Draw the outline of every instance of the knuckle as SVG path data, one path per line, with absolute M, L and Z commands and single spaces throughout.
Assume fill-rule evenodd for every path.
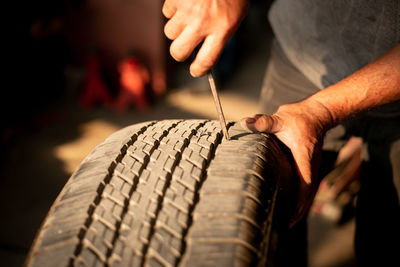
M 266 127 L 269 121 L 267 116 L 265 115 L 261 115 L 263 116 L 258 117 L 257 122 L 260 127 Z
M 226 33 L 232 31 L 233 27 L 233 26 L 230 21 L 226 18 L 221 18 L 220 27 L 221 31 L 224 33 Z
M 265 115 L 260 115 L 262 116 L 258 116 L 255 123 L 257 130 L 264 132 L 275 132 L 276 130 L 276 125 L 275 125 L 272 117 Z
M 236 29 L 237 25 L 237 24 L 230 16 L 226 15 L 225 16 L 221 16 L 219 20 L 220 25 L 219 26 L 220 31 L 224 33 L 224 35 L 228 35 Z

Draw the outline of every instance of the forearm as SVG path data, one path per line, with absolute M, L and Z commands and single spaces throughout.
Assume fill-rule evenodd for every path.
M 376 60 L 339 82 L 319 92 L 304 101 L 315 106 L 320 106 L 320 111 L 316 115 L 325 128 L 329 128 L 342 122 L 356 115 L 382 105 L 393 102 L 400 99 L 400 43 Z
M 292 104 L 281 105 L 275 113 L 270 116 L 264 115 L 256 115 L 252 118 L 244 118 L 241 122 L 244 127 L 252 131 L 274 133 L 291 151 L 300 180 L 297 213 L 293 220 L 298 221 L 306 212 L 310 206 L 317 188 L 318 169 L 320 164 L 323 139 L 325 131 L 351 117 L 368 110 L 400 99 L 400 44 L 381 57 L 343 80 L 321 91 L 302 101 Z

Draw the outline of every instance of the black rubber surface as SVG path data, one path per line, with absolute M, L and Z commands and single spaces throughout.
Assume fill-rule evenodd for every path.
M 218 121 L 194 120 L 169 120 L 132 125 L 115 133 L 94 149 L 72 176 L 56 200 L 36 238 L 26 262 L 27 266 L 223 266 L 264 266 L 269 260 L 274 210 L 280 182 L 291 178 L 291 165 L 274 137 L 264 134 L 247 133 L 237 124 L 229 123 L 230 142 L 223 139 Z

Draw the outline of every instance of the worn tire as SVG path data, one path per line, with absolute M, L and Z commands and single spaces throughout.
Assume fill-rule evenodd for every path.
M 275 204 L 281 188 L 280 181 L 290 179 L 292 168 L 287 156 L 275 137 L 264 134 L 247 133 L 236 123 L 229 123 L 230 142 L 223 139 L 218 122 L 203 120 L 165 120 L 132 125 L 113 134 L 91 152 L 69 180 L 55 202 L 37 235 L 26 261 L 26 266 L 236 266 L 265 265 L 269 261 Z

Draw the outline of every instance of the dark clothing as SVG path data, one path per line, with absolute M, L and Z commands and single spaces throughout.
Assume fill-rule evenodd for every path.
M 400 42 L 400 0 L 336 0 L 332 1 L 310 0 L 276 0 L 270 9 L 269 18 L 275 35 L 285 54 L 292 64 L 318 89 L 322 89 L 339 81 L 376 59 Z M 400 116 L 400 102 L 376 110 L 369 113 L 383 116 Z
M 400 0 L 337 0 L 331 1 L 309 0 L 276 0 L 270 9 L 269 18 L 275 34 L 285 53 L 294 66 L 303 72 L 308 79 L 321 89 L 339 81 L 374 60 L 394 46 L 400 41 Z

